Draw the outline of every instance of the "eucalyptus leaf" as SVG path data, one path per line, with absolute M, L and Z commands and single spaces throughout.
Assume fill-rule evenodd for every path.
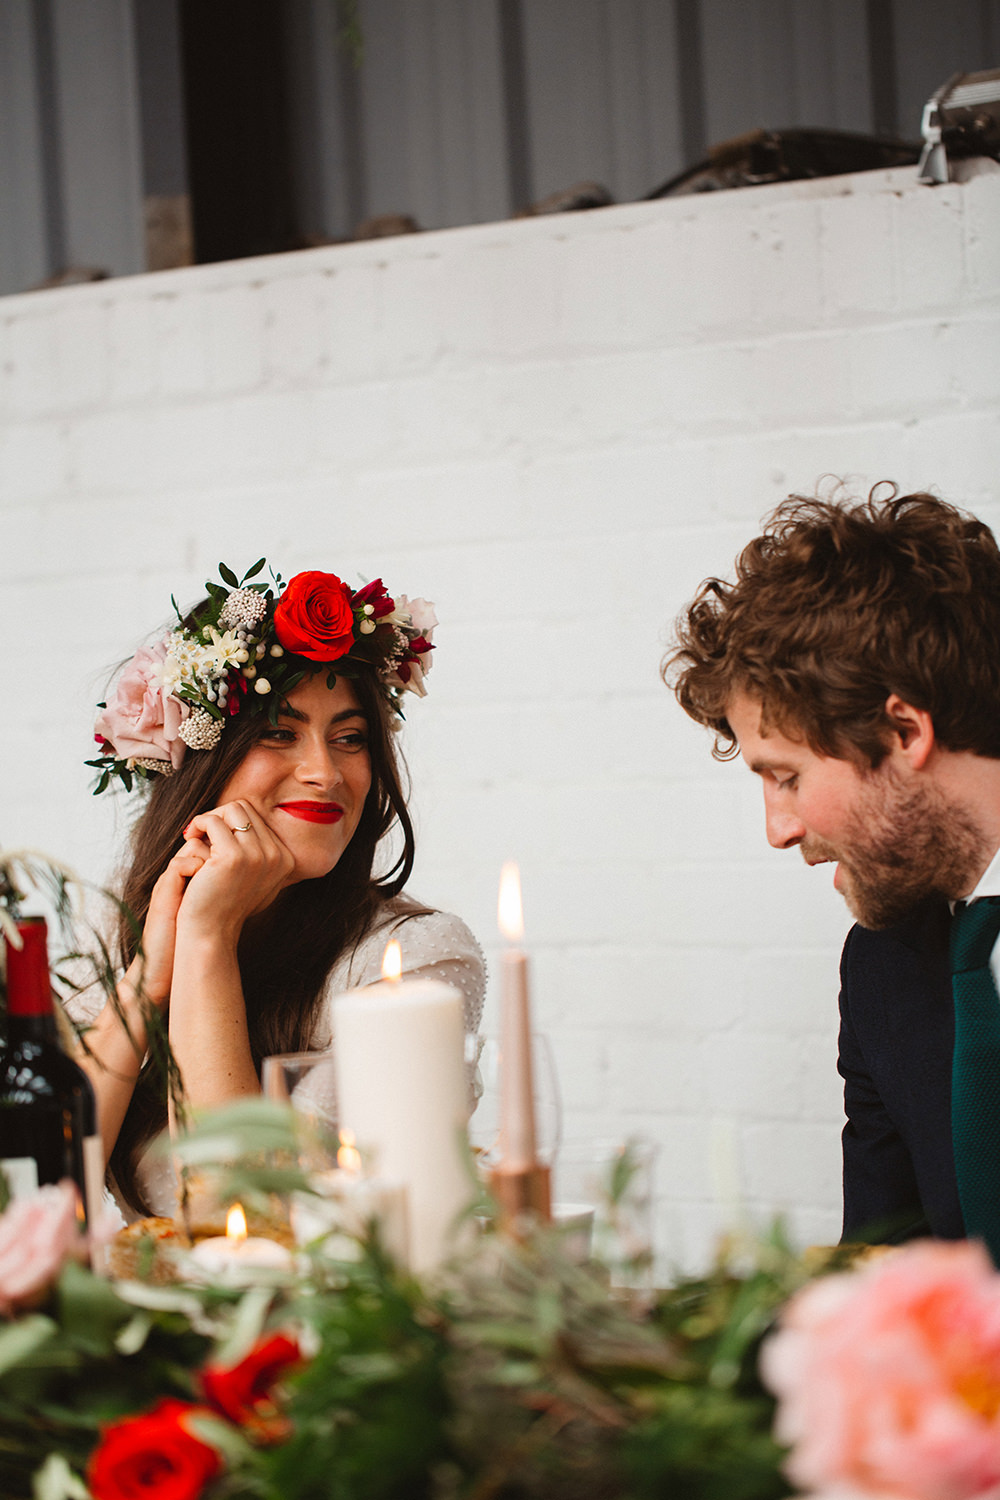
M 0 1376 L 20 1365 L 26 1364 L 48 1344 L 58 1336 L 58 1325 L 52 1318 L 37 1312 L 0 1328 Z
M 231 1325 L 225 1337 L 215 1351 L 214 1361 L 226 1367 L 235 1365 L 248 1353 L 261 1334 L 275 1297 L 275 1289 L 259 1286 L 248 1290 L 237 1305 Z
M 58 1453 L 50 1453 L 32 1479 L 34 1500 L 89 1500 L 90 1492 L 80 1475 L 73 1471 L 64 1456 Z

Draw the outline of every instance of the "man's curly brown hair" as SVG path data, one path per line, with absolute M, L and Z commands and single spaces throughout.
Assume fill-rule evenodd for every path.
M 888 747 L 890 727 L 884 708 L 890 693 L 931 714 L 938 742 L 946 748 L 1000 759 L 1000 551 L 987 525 L 926 492 L 878 499 L 878 485 L 865 500 L 840 502 L 791 496 L 767 519 L 764 530 L 738 555 L 735 582 L 709 577 L 676 623 L 676 644 L 664 661 L 663 674 L 687 714 L 715 731 L 714 756 L 726 760 L 739 750 L 725 713 L 735 694 L 747 694 L 762 704 L 762 724 L 804 741 L 816 752 L 878 766 Z

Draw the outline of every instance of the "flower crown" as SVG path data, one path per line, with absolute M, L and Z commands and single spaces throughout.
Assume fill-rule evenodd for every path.
M 118 777 L 129 791 L 136 775 L 173 774 L 188 751 L 216 748 L 228 721 L 238 713 L 266 711 L 274 724 L 284 700 L 309 670 L 309 662 L 334 667 L 327 679 L 332 687 L 336 675 L 356 676 L 355 663 L 370 665 L 392 709 L 402 718 L 400 700 L 405 690 L 425 696 L 424 677 L 430 666 L 431 638 L 438 619 L 427 600 L 390 596 L 379 578 L 354 591 L 333 573 L 301 572 L 286 583 L 272 572 L 273 585 L 254 581 L 266 565 L 262 558 L 240 579 L 223 563 L 218 567 L 223 584 L 207 582 L 208 604 L 185 620 L 171 598 L 179 624 L 153 646 L 140 648 L 118 678 L 113 697 L 100 706 L 94 732 L 103 754 L 85 763 L 100 770 L 95 795 Z

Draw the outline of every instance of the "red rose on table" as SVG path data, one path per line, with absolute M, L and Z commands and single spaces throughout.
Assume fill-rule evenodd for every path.
M 87 1478 L 93 1500 L 175 1500 L 198 1500 L 208 1482 L 219 1472 L 223 1464 L 217 1451 L 187 1430 L 183 1419 L 192 1414 L 208 1415 L 205 1408 L 177 1400 L 164 1399 L 148 1412 L 107 1426 L 89 1464 Z
M 262 1441 L 279 1441 L 288 1435 L 291 1426 L 281 1414 L 272 1394 L 276 1383 L 287 1369 L 300 1363 L 302 1359 L 300 1347 L 295 1339 L 283 1334 L 277 1334 L 260 1340 L 238 1364 L 230 1367 L 207 1365 L 201 1373 L 201 1386 L 206 1399 L 221 1414 L 233 1422 L 248 1429 Z
M 288 651 L 318 662 L 331 662 L 346 654 L 353 644 L 354 617 L 351 590 L 336 575 L 314 571 L 300 573 L 291 579 L 275 608 L 274 625 L 278 642 Z

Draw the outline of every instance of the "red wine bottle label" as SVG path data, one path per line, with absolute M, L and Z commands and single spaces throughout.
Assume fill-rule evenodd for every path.
M 47 928 L 43 919 L 30 919 L 17 921 L 17 929 L 23 945 L 17 950 L 8 938 L 6 945 L 7 1005 L 10 1016 L 43 1016 L 52 1014 L 53 1006 L 47 955 Z
M 37 1163 L 33 1157 L 0 1158 L 0 1168 L 6 1181 L 11 1200 L 16 1200 L 32 1196 L 39 1191 L 39 1184 Z

